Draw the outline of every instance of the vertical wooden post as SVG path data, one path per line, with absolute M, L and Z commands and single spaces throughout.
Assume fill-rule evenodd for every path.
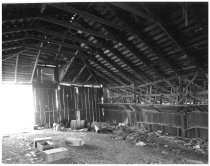
M 182 137 L 185 137 L 186 135 L 187 121 L 187 116 L 185 111 L 182 115 L 181 113 L 181 125 Z
M 59 82 L 59 73 L 57 64 L 55 69 L 54 67 L 54 80 L 55 82 Z
M 55 123 L 55 113 L 54 104 L 52 105 L 53 107 L 52 106 L 53 113 L 53 123 Z M 56 93 L 57 89 L 54 89 L 54 93 L 56 97 Z M 58 99 L 56 98 L 55 98 L 56 100 Z M 57 101 L 54 102 L 57 103 Z M 54 101 L 54 100 L 53 99 L 53 101 Z
M 179 85 L 178 90 L 179 94 L 178 99 L 178 103 L 182 98 L 183 97 L 182 92 L 183 86 L 182 81 L 182 77 L 180 76 L 178 76 Z M 181 104 L 184 102 L 179 103 Z
M 41 83 L 41 67 L 37 66 L 37 82 L 40 83 Z
M 162 94 L 160 97 L 160 104 L 162 104 Z
M 41 54 L 41 50 L 39 50 L 35 61 L 34 66 L 32 73 L 31 80 L 31 84 L 33 81 L 33 79 L 35 71 L 36 68 L 38 63 L 40 54 Z M 40 47 L 44 46 L 43 45 L 43 43 L 41 43 Z
M 134 97 L 135 103 L 137 103 L 136 90 L 136 83 L 134 79 Z
M 76 116 L 77 114 L 76 118 L 78 118 L 75 120 L 81 120 L 79 106 L 79 87 L 76 87 L 76 96 L 75 97 L 77 98 L 76 103 L 76 113 L 77 111 Z
M 56 91 L 57 96 L 56 94 L 57 98 L 56 98 L 58 105 L 58 115 L 59 119 L 58 123 L 61 123 L 61 106 L 60 93 L 60 88 L 62 87 L 58 86 L 58 89 Z
M 151 104 L 151 100 L 152 96 L 151 97 L 152 93 L 152 85 L 150 85 L 149 100 L 149 104 Z
M 19 58 L 19 54 L 17 54 L 16 60 L 15 73 L 15 83 L 17 83 L 17 74 L 18 64 Z
M 195 128 L 195 137 L 198 138 L 199 138 L 199 128 Z
M 35 123 L 33 124 L 37 124 L 37 101 L 36 88 L 33 87 L 33 97 L 34 101 L 33 99 L 34 103 L 34 121 Z

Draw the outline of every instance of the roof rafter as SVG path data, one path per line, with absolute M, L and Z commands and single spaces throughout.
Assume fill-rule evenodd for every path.
M 29 37 L 33 39 L 48 43 L 48 42 L 53 44 L 60 45 L 61 46 L 70 48 L 82 51 L 88 52 L 92 51 L 90 50 L 85 48 L 79 47 L 81 46 L 72 45 L 67 43 L 54 40 L 50 38 L 47 38 L 35 36 L 30 35 Z
M 130 29 L 130 33 L 137 36 L 150 50 L 158 56 L 161 61 L 162 62 L 168 65 L 176 74 L 180 75 L 182 73 L 179 71 L 181 68 L 181 66 L 176 63 L 177 64 L 172 63 L 172 61 L 168 59 L 168 56 L 166 56 L 160 51 L 159 50 L 157 46 L 155 46 L 155 43 L 146 36 L 144 32 L 143 34 L 143 28 L 142 30 L 140 26 L 135 23 L 131 21 L 132 20 L 127 18 L 129 17 L 125 17 L 117 12 L 111 5 L 107 4 L 108 7 L 117 15 L 119 19 L 125 23 L 129 28 Z M 143 62 L 154 72 L 164 78 L 165 77 L 162 73 L 161 71 L 157 71 L 160 69 L 157 69 L 150 65 L 150 63 L 147 58 L 142 55 L 142 53 L 140 53 L 138 49 L 137 49 L 133 46 L 128 44 L 129 48 L 130 52 L 131 51 Z M 126 39 L 122 39 L 122 41 L 126 41 Z M 139 28 L 134 28 L 134 27 L 138 27 Z
M 120 84 L 124 85 L 124 81 L 127 85 L 128 81 L 126 81 L 120 77 L 115 73 L 103 64 L 94 58 L 93 57 L 92 61 L 102 68 L 109 73 L 116 79 L 119 80 L 117 81 L 121 83 Z
M 82 11 L 78 9 L 62 4 L 49 4 L 52 6 L 65 11 L 73 13 L 76 13 L 83 17 L 86 17 L 87 18 L 98 22 L 111 27 L 122 31 L 128 32 L 128 29 L 118 25 L 112 22 L 106 20 L 102 18 L 97 16 L 84 11 Z
M 41 55 L 41 50 L 39 49 L 35 62 L 32 73 L 31 80 L 31 84 L 33 82 L 33 78 L 35 73 L 35 70 L 37 66 L 39 59 L 40 53 Z M 43 43 L 41 43 L 40 48 L 44 47 L 43 46 Z
M 62 82 L 63 80 L 63 79 L 68 71 L 68 70 L 70 67 L 75 58 L 76 57 L 72 57 L 71 60 L 64 65 L 63 66 L 60 71 L 59 74 L 59 82 Z
M 124 57 L 125 56 L 120 54 L 122 53 L 120 53 L 111 46 L 113 45 L 110 45 L 110 43 L 103 39 L 99 38 L 96 37 L 96 38 L 104 47 L 105 48 L 109 50 L 122 61 L 123 61 L 123 63 L 127 65 L 129 68 L 133 70 L 136 75 L 137 76 L 138 76 L 142 79 L 141 82 L 145 79 L 148 79 L 147 76 L 146 76 L 142 74 L 140 74 L 140 69 L 137 69 L 132 63 L 128 61 L 128 59 Z M 83 25 L 82 26 L 89 28 L 93 28 L 89 25 L 84 20 L 81 22 L 79 23 Z
M 170 38 L 178 47 L 189 59 L 192 63 L 196 65 L 197 68 L 201 71 L 203 71 L 203 69 L 193 56 L 187 51 L 177 39 L 176 35 L 170 30 L 166 24 L 167 23 L 164 23 L 163 19 L 162 19 L 159 17 L 158 17 L 155 15 L 153 10 L 147 6 L 148 7 L 146 7 L 148 11 L 151 11 L 149 12 L 153 15 L 152 16 L 155 20 L 155 21 L 164 31 Z
M 94 77 L 93 76 L 91 73 L 90 75 L 82 85 L 82 87 L 92 78 L 90 77 Z
M 26 42 L 23 46 L 27 48 L 35 49 L 40 50 L 44 52 L 47 52 L 55 54 L 60 54 L 64 56 L 69 60 L 70 60 L 70 58 L 74 56 L 74 52 L 64 51 L 57 51 L 53 49 L 48 48 L 38 47 L 30 44 L 26 44 Z
M 81 39 L 81 38 L 70 36 L 64 36 L 66 35 L 59 32 L 54 31 L 41 28 L 37 28 L 32 30 L 36 31 L 47 34 L 47 35 L 51 35 L 56 37 L 63 38 L 69 40 L 78 42 L 88 44 L 86 45 L 91 45 L 95 47 L 96 47 L 98 46 L 86 40 Z
M 75 83 L 76 79 L 77 81 L 79 77 L 86 67 L 86 64 L 84 64 L 82 68 L 81 68 L 79 72 L 75 77 L 72 82 L 73 83 Z
M 46 17 L 40 17 L 40 19 L 45 21 L 50 22 L 54 24 L 56 24 L 67 28 L 71 28 L 73 29 L 82 31 L 93 35 L 96 36 L 107 39 L 108 40 L 113 40 L 113 38 L 109 36 L 103 34 L 103 33 L 95 31 L 88 29 L 85 28 L 77 25 L 71 24 L 73 23 L 68 23 L 64 21 L 60 20 L 45 16 Z
M 115 84 L 119 84 L 117 81 L 110 77 L 106 75 L 102 72 L 98 70 L 94 67 L 91 65 L 90 65 L 88 61 L 85 61 L 87 66 L 92 70 L 95 72 L 101 74 L 99 75 L 103 75 L 101 76 L 105 78 L 110 82 L 111 82 Z

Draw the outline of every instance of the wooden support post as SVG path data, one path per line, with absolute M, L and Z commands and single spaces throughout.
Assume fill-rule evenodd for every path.
M 160 97 L 160 103 L 162 106 L 162 94 Z
M 33 78 L 34 76 L 35 70 L 37 66 L 40 54 L 41 54 L 41 50 L 39 50 L 35 61 L 34 67 L 32 73 L 31 80 L 31 84 L 33 82 Z M 44 46 L 43 45 L 43 44 L 42 42 L 40 47 Z
M 149 100 L 149 104 L 151 104 L 152 92 L 152 85 L 150 85 L 150 90 L 149 95 L 150 93 Z
M 195 138 L 199 138 L 199 128 L 195 128 Z
M 187 95 L 185 95 L 187 94 L 183 95 L 184 93 L 189 87 L 197 77 L 199 73 L 200 72 L 196 72 L 196 73 L 192 79 L 183 90 L 181 89 L 180 90 L 179 94 L 180 92 L 180 99 L 178 104 L 183 104 L 183 102 Z M 181 84 L 181 88 L 182 88 L 182 82 Z
M 58 67 L 57 65 L 55 69 L 54 67 L 54 81 L 58 83 L 59 81 L 59 72 Z
M 136 90 L 136 82 L 134 80 L 134 89 L 133 87 L 134 91 L 134 97 L 135 103 L 137 103 Z
M 17 54 L 16 62 L 15 71 L 15 83 L 17 83 L 17 76 L 18 64 L 19 58 L 19 54 Z
M 178 91 L 179 94 L 178 99 L 178 103 L 181 104 L 182 104 L 182 102 L 180 103 L 181 100 L 183 95 L 182 94 L 183 85 L 182 82 L 182 77 L 180 76 L 178 76 L 178 80 L 179 84 Z
M 76 89 L 75 88 L 76 92 L 76 97 L 75 95 L 76 99 L 76 110 L 77 114 L 76 112 L 77 117 L 76 115 L 76 120 L 81 120 L 79 106 L 79 88 L 77 87 L 75 87 Z
M 58 86 L 58 88 L 56 92 L 57 96 L 56 94 L 57 98 L 56 98 L 58 105 L 58 112 L 59 116 L 58 114 L 59 119 L 58 123 L 61 123 L 61 106 L 60 93 L 60 86 Z
M 186 137 L 186 133 L 187 123 L 187 116 L 185 111 L 182 115 L 181 113 L 181 125 L 182 137 Z

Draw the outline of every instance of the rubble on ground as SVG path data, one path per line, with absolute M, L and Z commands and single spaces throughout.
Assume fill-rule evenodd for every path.
M 154 145 L 158 144 L 166 148 L 177 148 L 193 150 L 200 153 L 207 154 L 208 152 L 208 141 L 207 139 L 195 138 L 186 138 L 173 136 L 169 136 L 169 134 L 164 132 L 160 130 L 158 130 L 154 132 L 150 132 L 144 128 L 140 128 L 139 126 L 130 126 L 123 123 L 121 123 L 117 126 L 110 125 L 106 125 L 103 129 L 104 131 L 108 131 L 114 134 L 114 136 L 110 136 L 114 139 L 119 140 L 125 140 L 130 142 L 136 145 L 146 144 Z M 139 142 L 143 142 L 144 143 L 139 143 Z

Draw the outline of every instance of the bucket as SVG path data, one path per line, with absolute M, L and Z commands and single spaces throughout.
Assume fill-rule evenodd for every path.
M 58 124 L 56 126 L 56 131 L 61 131 L 61 126 L 62 125 Z
M 84 128 L 85 122 L 85 120 L 71 120 L 71 129 L 80 129 Z

